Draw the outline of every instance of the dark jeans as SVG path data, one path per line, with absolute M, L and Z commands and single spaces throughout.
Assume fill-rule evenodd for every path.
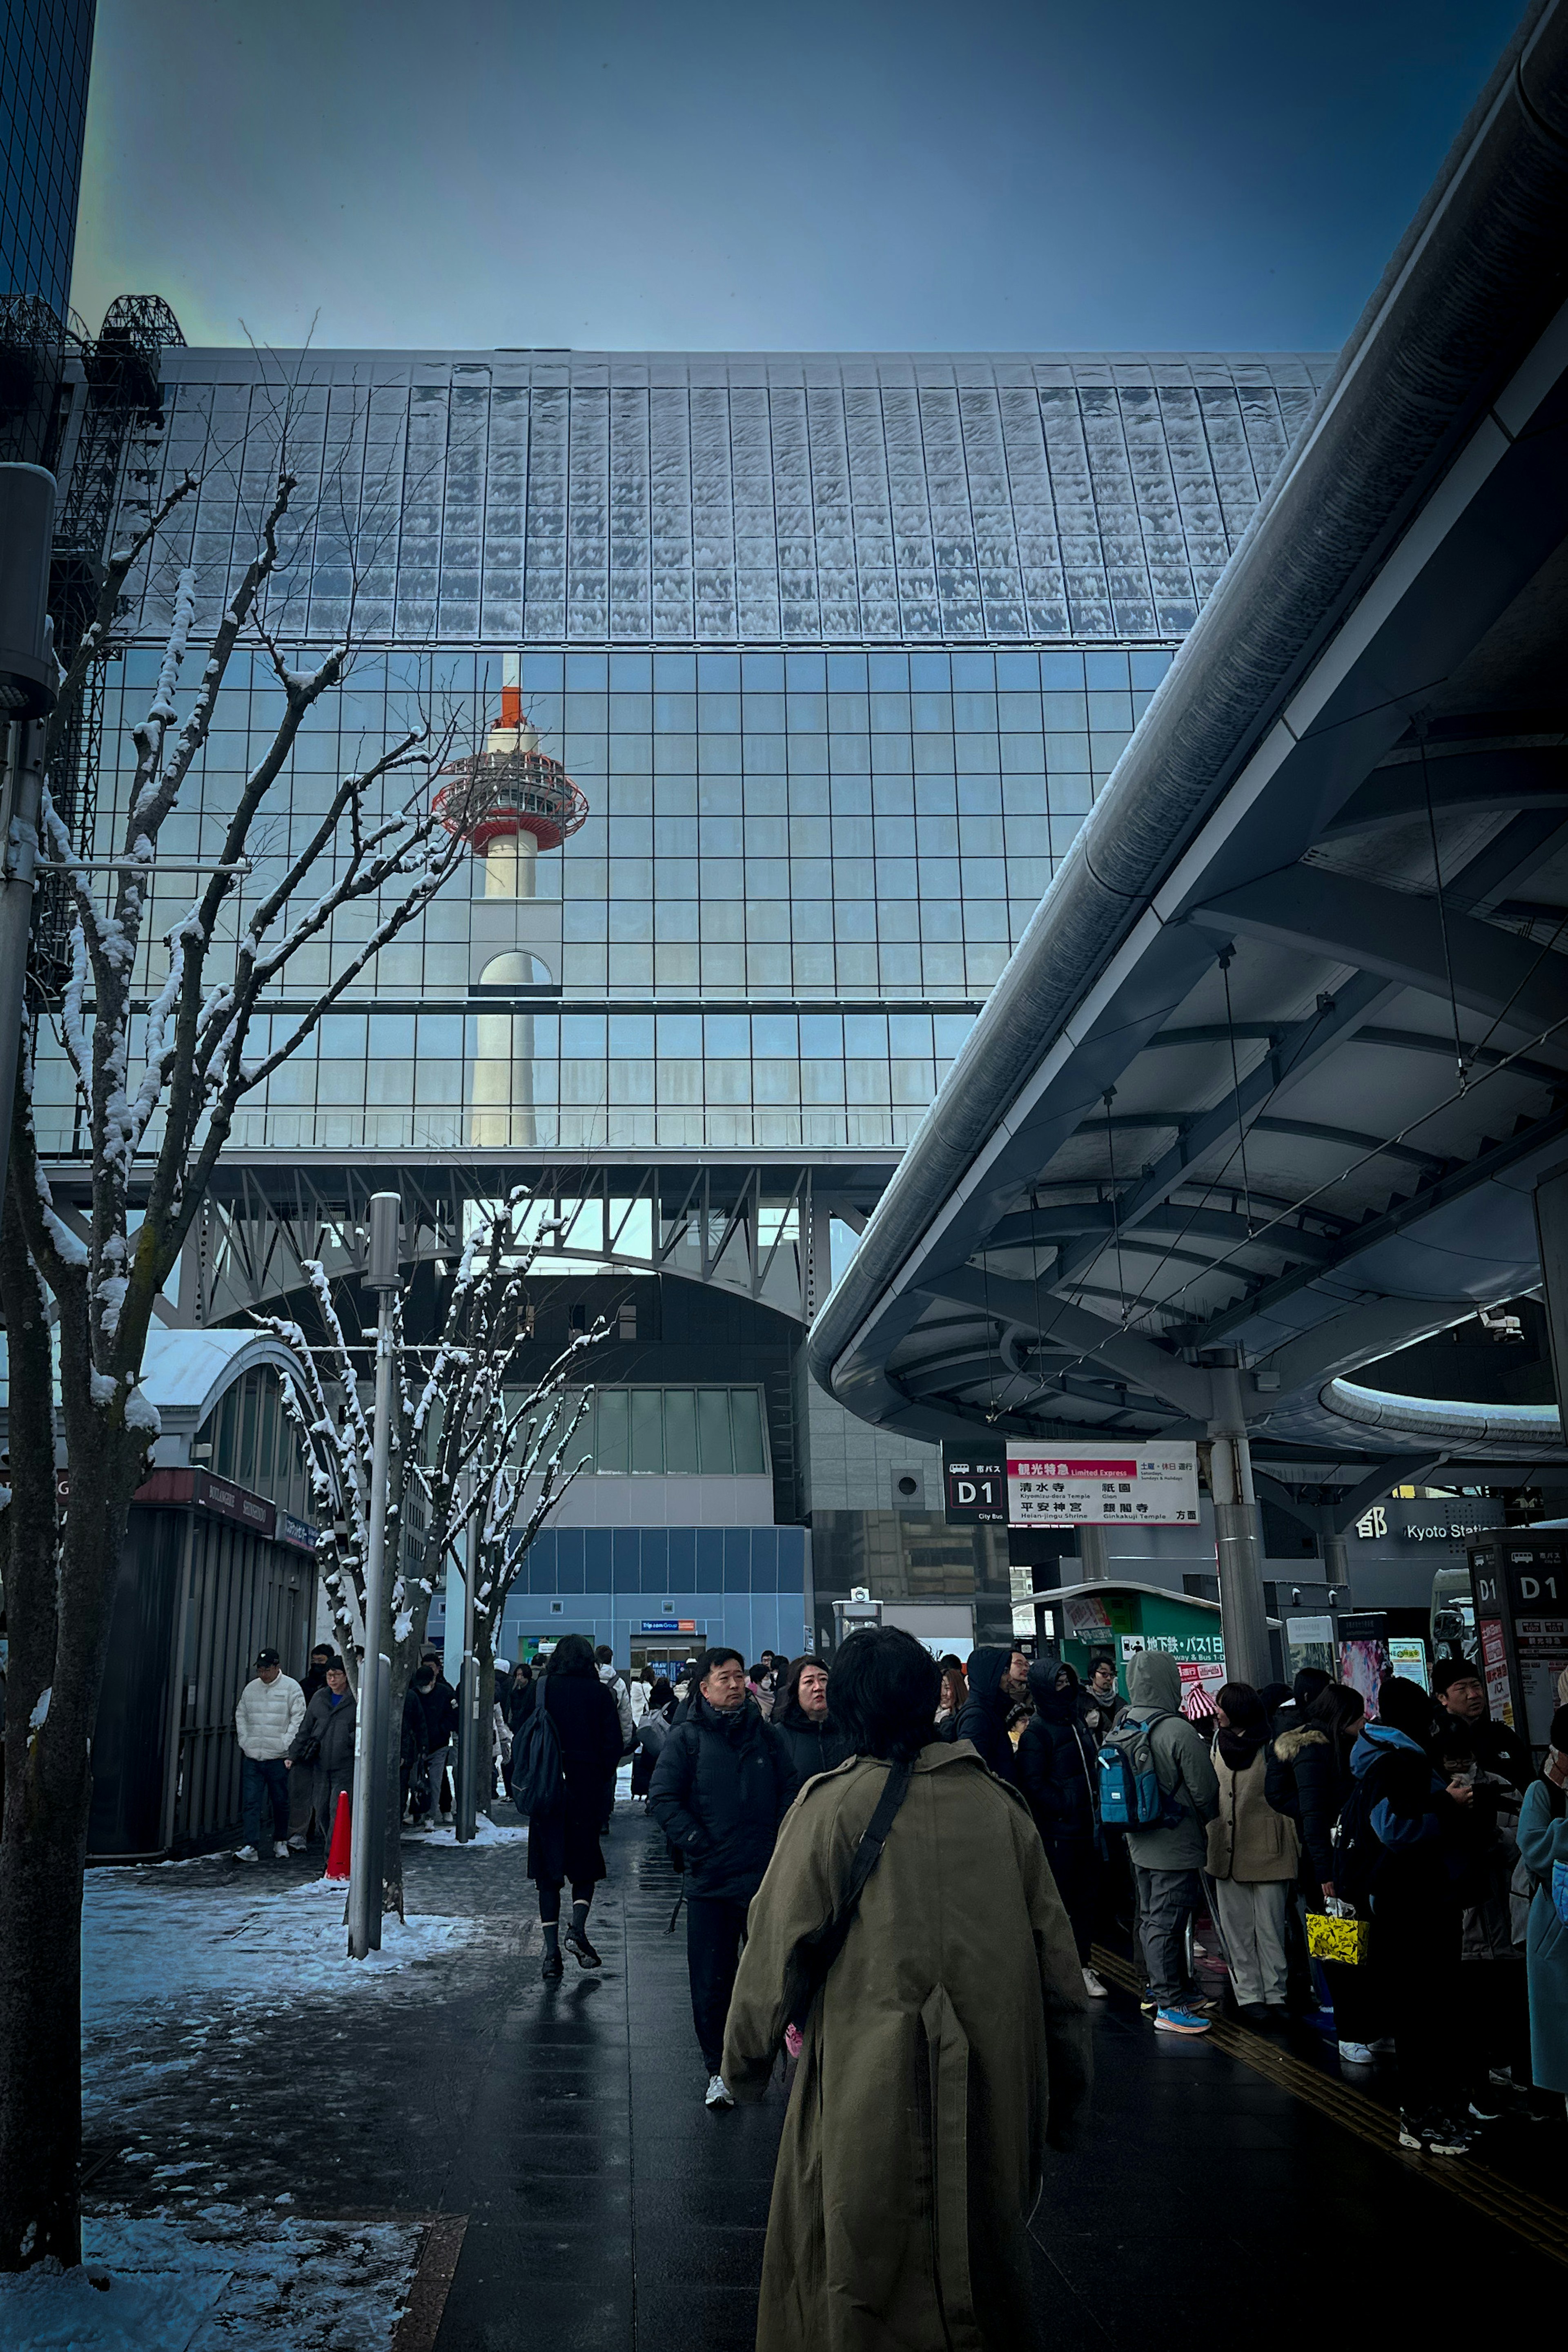
M 1460 1969 L 1460 1914 L 1457 1906 L 1397 1904 L 1375 1899 L 1371 1932 L 1372 1987 L 1383 2004 L 1396 2046 L 1396 2068 L 1401 2108 L 1415 2116 L 1433 2110 L 1450 2115 L 1462 2114 L 1467 2067 Z
M 289 1833 L 289 1773 L 282 1758 L 259 1760 L 242 1755 L 242 1808 L 245 1843 L 259 1849 L 264 1842 L 262 1826 L 264 1796 L 270 1797 L 275 1839 L 286 1841 Z
M 721 2071 L 725 2027 L 737 1969 L 748 1906 L 746 1903 L 687 1896 L 688 1964 L 694 2020 L 705 2063 L 711 2075 Z
M 1047 1854 L 1059 1893 L 1067 1911 L 1081 1967 L 1089 1965 L 1099 1899 L 1100 1858 L 1092 1841 L 1047 1841 Z
M 1198 1871 L 1148 1869 L 1134 1863 L 1134 1876 L 1137 1900 L 1137 1929 L 1146 1982 L 1159 2008 L 1178 2007 L 1189 1996 L 1186 1978 L 1184 1931 L 1188 1914 L 1204 1906 Z

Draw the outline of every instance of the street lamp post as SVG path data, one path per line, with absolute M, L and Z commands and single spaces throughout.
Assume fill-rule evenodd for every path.
M 365 1650 L 357 1709 L 349 1912 L 350 1956 L 361 1958 L 381 1947 L 386 1792 L 387 1725 L 391 1662 L 381 1647 L 385 1581 L 385 1558 L 393 1382 L 393 1301 L 400 1286 L 401 1197 L 396 1192 L 380 1192 L 371 1197 L 367 1284 L 379 1293 L 372 1456 L 364 1607 Z

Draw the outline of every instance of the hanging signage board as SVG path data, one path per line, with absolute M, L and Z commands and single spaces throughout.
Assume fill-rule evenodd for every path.
M 975 1447 L 944 1444 L 944 1481 L 947 1525 L 1008 1524 L 1008 1470 L 1006 1452 L 1000 1445 Z
M 1007 1450 L 1008 1519 L 1015 1527 L 1051 1527 L 1142 1525 L 1195 1526 L 1199 1523 L 1197 1453 L 1192 1446 L 1132 1445 L 1112 1439 L 1092 1444 L 1034 1448 L 1009 1442 Z
M 1535 1751 L 1545 1753 L 1559 1676 L 1568 1668 L 1568 1548 L 1559 1534 L 1539 1535 L 1531 1530 L 1507 1530 L 1469 1550 L 1481 1667 L 1490 1716 L 1525 1733 Z

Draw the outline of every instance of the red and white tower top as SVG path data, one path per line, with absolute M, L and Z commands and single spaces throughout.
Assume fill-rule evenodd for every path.
M 496 845 L 528 836 L 538 851 L 554 850 L 583 824 L 590 810 L 585 797 L 559 762 L 539 750 L 537 732 L 523 715 L 519 654 L 504 654 L 500 718 L 489 729 L 483 752 L 448 765 L 441 772 L 454 781 L 436 794 L 435 811 L 450 833 L 465 835 L 476 856 L 486 856 Z

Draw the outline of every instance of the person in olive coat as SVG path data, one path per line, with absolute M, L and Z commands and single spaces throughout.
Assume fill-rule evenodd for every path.
M 828 1670 L 819 1659 L 808 1654 L 791 1661 L 781 1680 L 770 1720 L 774 1729 L 781 1735 L 800 1780 L 834 1769 L 852 1752 L 848 1735 L 833 1721 L 828 1707 Z
M 650 1785 L 650 1809 L 685 1865 L 688 1960 L 694 2021 L 709 2077 L 705 2104 L 715 2110 L 735 2105 L 722 2074 L 724 2031 L 750 1904 L 767 1869 L 781 1822 L 800 1784 L 782 1736 L 765 1721 L 747 1689 L 745 1660 L 735 1649 L 716 1648 L 704 1652 L 694 1669 L 686 1718 L 675 1722 L 664 1744 Z
M 1036 1711 L 1021 1734 L 1017 1751 L 1018 1782 L 1028 1801 L 1071 1925 L 1086 1990 L 1098 1999 L 1106 1990 L 1090 1964 L 1100 1869 L 1094 1784 L 1096 1743 L 1082 1715 L 1080 1680 L 1072 1667 L 1050 1657 L 1033 1663 L 1028 1675 Z

